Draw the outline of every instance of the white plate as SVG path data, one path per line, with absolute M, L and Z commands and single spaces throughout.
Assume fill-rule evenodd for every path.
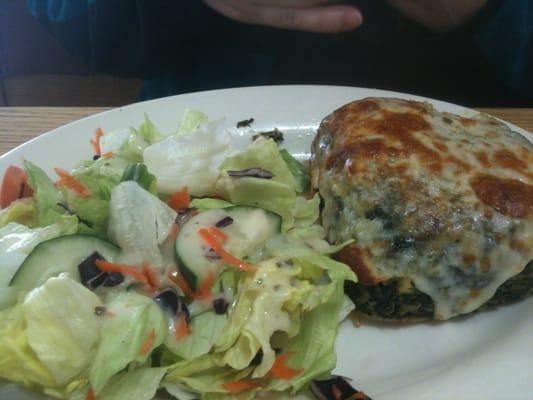
M 452 399 L 533 399 L 533 297 L 517 304 L 442 323 L 430 323 L 407 326 L 391 326 L 366 323 L 356 329 L 349 320 L 343 323 L 337 344 L 338 366 L 335 372 L 352 378 L 356 387 L 366 392 L 375 400 L 421 399 L 425 400 Z M 89 140 L 98 126 L 106 131 L 141 124 L 145 111 L 162 131 L 169 132 L 175 130 L 183 110 L 187 107 L 203 110 L 212 118 L 227 118 L 228 126 L 235 127 L 235 122 L 251 117 L 256 118 L 252 128 L 256 130 L 267 130 L 276 127 L 285 132 L 285 147 L 303 159 L 309 154 L 309 146 L 317 126 L 324 116 L 347 102 L 369 96 L 388 96 L 430 101 L 439 110 L 473 116 L 475 111 L 447 103 L 405 94 L 357 88 L 314 86 L 276 86 L 220 90 L 182 95 L 135 104 L 86 118 L 56 129 L 21 146 L 0 158 L 0 174 L 11 164 L 19 164 L 24 157 L 51 172 L 54 166 L 69 168 L 82 159 L 92 156 Z M 533 141 L 533 135 L 515 126 L 508 125 Z M 0 398 L 15 398 L 0 389 Z

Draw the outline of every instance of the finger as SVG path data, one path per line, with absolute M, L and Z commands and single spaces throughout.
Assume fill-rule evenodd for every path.
M 354 29 L 361 25 L 362 21 L 362 16 L 359 10 L 354 7 L 341 5 L 336 5 L 320 7 L 313 7 L 305 9 L 290 9 L 277 7 L 255 6 L 250 5 L 246 6 L 241 5 L 238 7 L 229 2 L 222 0 L 204 0 L 205 3 L 220 13 L 228 17 L 241 22 L 268 26 L 283 29 L 298 30 L 325 33 L 330 33 L 346 31 Z
M 268 7 L 258 8 L 256 11 L 254 23 L 284 29 L 298 30 L 325 33 L 332 33 L 346 31 L 354 29 L 362 24 L 362 16 L 359 10 L 354 7 L 339 5 L 337 6 L 331 6 L 317 7 L 302 9 L 292 9 Z
M 289 8 L 308 8 L 318 6 L 322 6 L 334 3 L 338 3 L 338 0 L 256 0 L 252 1 L 248 1 L 253 5 L 258 5 L 270 7 Z M 242 4 L 242 1 L 239 2 Z

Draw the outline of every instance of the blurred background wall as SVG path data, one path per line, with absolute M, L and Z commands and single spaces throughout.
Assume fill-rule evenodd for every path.
M 123 79 L 93 74 L 82 62 L 65 51 L 49 33 L 30 14 L 24 0 L 0 0 L 0 106 L 118 106 L 138 101 L 142 81 L 131 79 Z

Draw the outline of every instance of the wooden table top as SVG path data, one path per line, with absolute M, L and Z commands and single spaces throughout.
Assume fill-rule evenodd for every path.
M 108 110 L 108 108 L 90 107 L 0 107 L 0 155 L 37 136 L 65 124 L 102 111 Z M 503 119 L 531 132 L 533 132 L 533 108 L 484 108 L 479 110 Z

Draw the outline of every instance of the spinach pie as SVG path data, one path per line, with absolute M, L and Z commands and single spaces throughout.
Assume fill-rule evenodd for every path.
M 347 285 L 346 289 L 359 312 L 375 319 L 396 320 L 446 319 L 490 306 L 508 304 L 533 294 L 533 144 L 494 118 L 481 114 L 469 117 L 440 112 L 427 103 L 390 98 L 367 98 L 341 107 L 323 120 L 312 146 L 311 166 L 313 186 L 323 198 L 322 223 L 332 244 L 355 239 L 353 244 L 345 248 L 337 256 L 357 273 L 360 283 Z

